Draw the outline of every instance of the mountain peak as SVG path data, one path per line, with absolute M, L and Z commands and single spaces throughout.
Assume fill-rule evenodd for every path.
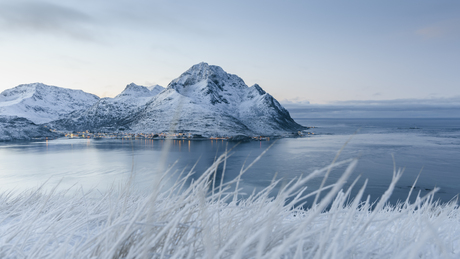
M 151 92 L 150 91 L 147 87 L 135 84 L 136 83 L 129 83 L 125 88 L 120 94 L 115 97 L 115 98 L 126 97 L 124 96 L 135 97 L 146 97 L 151 96 Z
M 141 85 L 138 85 L 132 82 L 132 83 L 129 84 L 125 87 L 128 88 L 134 87 L 138 87 Z
M 181 75 L 180 77 L 173 81 L 173 82 L 177 80 L 177 83 L 180 83 L 184 85 L 190 85 L 195 83 L 201 81 L 211 78 L 225 78 L 229 76 L 222 68 L 218 66 L 210 65 L 202 61 L 201 63 L 194 65 Z
M 258 84 L 254 84 L 253 87 L 258 91 L 260 95 L 266 94 L 266 93 Z
M 228 74 L 219 66 L 213 65 L 209 65 L 209 64 L 205 62 L 200 62 L 202 63 L 195 64 L 184 73 L 201 73 L 205 75 L 208 74 Z
M 206 71 L 211 69 L 214 68 L 219 67 L 214 65 L 209 65 L 208 63 L 204 62 L 200 62 L 200 63 L 193 65 L 185 72 L 192 71 Z
M 199 63 L 194 65 L 188 70 L 205 70 L 209 68 L 209 64 L 205 62 L 201 62 Z
M 156 95 L 163 91 L 165 88 L 157 84 L 152 86 L 147 87 L 147 89 L 149 89 L 152 95 Z
M 70 91 L 78 91 L 83 92 L 80 90 L 74 90 L 43 84 L 44 83 L 34 82 L 36 83 L 22 84 L 17 86 L 10 89 L 5 90 L 0 93 L 0 102 L 18 101 L 17 102 L 25 99 L 34 97 L 41 98 L 46 95 L 52 92 L 72 90 Z
M 230 88 L 242 90 L 248 87 L 241 78 L 236 75 L 230 74 L 224 71 L 220 66 L 210 65 L 204 62 L 194 65 L 180 76 L 172 81 L 167 87 L 174 89 L 180 93 L 184 93 L 184 89 L 187 88 L 187 92 L 191 90 L 190 88 L 199 88 L 199 90 L 208 93 L 218 91 L 222 91 L 229 90 Z

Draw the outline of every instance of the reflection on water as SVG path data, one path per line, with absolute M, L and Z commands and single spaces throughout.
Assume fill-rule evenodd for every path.
M 310 137 L 294 139 L 279 139 L 267 153 L 243 176 L 241 185 L 246 193 L 251 193 L 254 189 L 260 189 L 268 185 L 275 174 L 285 182 L 302 174 L 304 175 L 329 164 L 346 141 L 359 129 L 340 155 L 339 160 L 359 157 L 359 163 L 352 178 L 362 175 L 359 183 L 363 183 L 365 179 L 369 179 L 367 193 L 373 198 L 380 196 L 388 186 L 393 173 L 393 153 L 395 158 L 396 166 L 405 168 L 405 172 L 396 189 L 392 202 L 405 199 L 409 189 L 419 172 L 423 168 L 416 190 L 426 193 L 435 186 L 441 187 L 441 191 L 437 196 L 446 202 L 460 191 L 460 125 L 459 120 L 364 120 L 300 120 L 303 125 L 318 126 L 312 130 L 316 134 Z M 171 171 L 172 173 L 190 170 L 195 165 L 196 177 L 211 165 L 220 154 L 233 147 L 236 143 L 219 140 L 127 140 L 58 139 L 39 142 L 0 143 L 0 174 L 1 190 L 22 190 L 36 187 L 46 181 L 49 188 L 60 182 L 61 189 L 75 185 L 86 190 L 93 188 L 101 190 L 126 183 L 132 174 L 135 188 L 140 191 L 148 191 L 160 177 L 162 172 L 176 163 Z M 274 140 L 242 143 L 234 148 L 227 164 L 224 181 L 231 180 L 238 175 L 243 165 L 248 165 L 271 144 Z M 331 171 L 330 184 L 337 179 L 346 167 Z M 311 191 L 319 186 L 322 179 L 315 179 L 307 185 Z

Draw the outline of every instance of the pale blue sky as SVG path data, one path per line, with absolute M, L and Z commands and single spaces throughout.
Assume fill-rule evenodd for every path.
M 356 100 L 428 99 L 460 97 L 460 1 L 453 1 L 311 1 L 145 1 L 97 0 L 37 1 L 0 0 L 0 91 L 25 83 L 39 82 L 68 88 L 79 89 L 102 96 L 115 96 L 130 82 L 145 85 L 159 84 L 165 86 L 192 65 L 203 61 L 221 67 L 230 73 L 239 75 L 249 85 L 257 83 L 279 100 L 308 101 L 315 103 Z

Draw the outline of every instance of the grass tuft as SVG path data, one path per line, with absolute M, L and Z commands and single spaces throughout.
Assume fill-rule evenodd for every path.
M 342 189 L 356 165 L 357 160 L 353 159 L 334 163 L 330 166 L 294 180 L 284 185 L 275 197 L 270 195 L 281 181 L 275 179 L 265 189 L 242 198 L 237 187 L 241 174 L 234 181 L 215 183 L 219 164 L 226 163 L 227 152 L 216 159 L 215 163 L 196 179 L 192 179 L 193 171 L 186 172 L 169 188 L 162 183 L 168 178 L 166 174 L 149 195 L 138 193 L 129 186 L 101 194 L 98 198 L 83 192 L 64 192 L 37 190 L 14 195 L 7 193 L 0 194 L 0 258 L 328 258 L 460 258 L 460 215 L 456 200 L 443 205 L 432 200 L 437 189 L 411 203 L 407 200 L 403 203 L 391 206 L 387 202 L 402 172 L 395 170 L 392 183 L 376 204 L 371 204 L 369 197 L 362 197 L 367 181 L 360 187 L 356 187 L 357 180 L 346 190 Z M 306 187 L 311 179 L 326 175 L 333 168 L 345 164 L 349 165 L 336 183 L 308 193 Z M 316 197 L 313 206 L 306 211 L 303 205 L 308 197 Z M 350 198 L 351 188 L 360 188 L 356 197 Z M 323 198 L 318 198 L 321 191 Z

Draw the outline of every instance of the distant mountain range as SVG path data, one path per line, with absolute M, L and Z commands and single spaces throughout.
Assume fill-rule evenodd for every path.
M 248 87 L 239 76 L 226 73 L 221 67 L 200 63 L 192 67 L 170 83 L 166 89 L 160 86 L 146 87 L 132 83 L 126 86 L 123 92 L 113 98 L 103 98 L 78 90 L 67 89 L 38 83 L 22 85 L 3 91 L 0 95 L 0 140 L 19 139 L 29 139 L 38 136 L 56 136 L 55 132 L 49 132 L 49 127 L 64 132 L 80 131 L 105 132 L 156 133 L 175 132 L 197 134 L 207 137 L 216 136 L 234 136 L 238 135 L 255 136 L 260 135 L 269 136 L 289 134 L 305 128 L 292 119 L 288 111 L 281 106 L 277 100 L 267 93 L 258 84 Z
M 150 89 L 149 88 L 132 83 L 127 85 L 123 92 L 113 98 L 102 98 L 86 109 L 78 110 L 70 114 L 59 120 L 49 123 L 50 127 L 55 128 L 61 131 L 84 131 L 88 130 L 94 132 L 115 132 L 126 128 L 134 115 L 154 97 L 164 90 L 164 88 L 158 85 Z

